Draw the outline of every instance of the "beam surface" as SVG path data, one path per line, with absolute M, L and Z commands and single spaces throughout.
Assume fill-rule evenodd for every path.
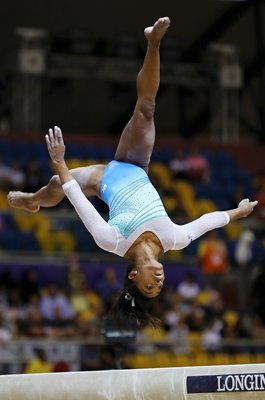
M 265 398 L 265 364 L 247 364 L 245 365 L 233 365 L 174 368 L 122 370 L 41 374 L 0 375 L 0 400 L 7 400 L 225 400 L 248 400 Z

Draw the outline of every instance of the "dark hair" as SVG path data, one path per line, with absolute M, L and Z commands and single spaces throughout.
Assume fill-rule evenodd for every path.
M 153 299 L 142 295 L 136 286 L 133 280 L 129 279 L 128 275 L 131 271 L 133 267 L 128 265 L 124 281 L 124 288 L 117 300 L 112 307 L 109 314 L 110 318 L 120 326 L 133 325 L 137 328 L 142 328 L 149 325 L 155 327 L 159 325 L 160 321 L 157 317 L 151 315 L 149 311 L 151 310 L 153 303 Z

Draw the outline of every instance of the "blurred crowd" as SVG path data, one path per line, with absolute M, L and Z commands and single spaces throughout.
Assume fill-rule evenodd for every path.
M 67 268 L 67 286 L 60 287 L 52 282 L 52 277 L 50 284 L 44 287 L 39 285 L 36 270 L 28 268 L 18 282 L 12 275 L 12 271 L 8 270 L 2 273 L 0 291 L 0 341 L 2 345 L 16 338 L 89 338 L 99 338 L 102 333 L 102 322 L 122 288 L 122 282 L 118 279 L 115 268 L 111 267 L 106 268 L 100 279 L 92 283 L 87 280 L 77 254 L 73 254 L 69 256 Z M 238 283 L 229 286 L 223 276 L 219 274 L 211 278 L 202 272 L 203 281 L 199 282 L 193 274 L 189 274 L 174 287 L 168 281 L 160 296 L 154 301 L 153 312 L 161 321 L 160 329 L 146 328 L 139 333 L 139 339 L 149 341 L 156 340 L 169 344 L 175 352 L 188 352 L 188 336 L 192 333 L 197 335 L 203 343 L 205 350 L 216 351 L 223 349 L 223 339 L 232 339 L 236 340 L 242 338 L 265 339 L 265 300 L 264 285 L 265 281 L 264 264 L 258 270 L 249 288 L 247 305 L 241 306 L 238 294 L 241 289 Z M 220 281 L 216 286 L 216 279 Z

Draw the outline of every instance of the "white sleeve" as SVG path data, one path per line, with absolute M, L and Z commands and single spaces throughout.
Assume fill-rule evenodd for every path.
M 207 232 L 217 228 L 221 228 L 230 222 L 230 218 L 227 212 L 223 211 L 216 211 L 209 213 L 205 214 L 199 218 L 187 224 L 181 225 L 174 224 L 174 244 L 172 250 L 177 250 L 188 246 L 191 242 L 195 240 Z
M 181 226 L 181 227 L 189 236 L 192 241 L 196 239 L 204 234 L 209 231 L 218 228 L 220 228 L 228 224 L 230 220 L 228 213 L 223 211 L 216 211 L 209 213 L 205 214 L 199 218 L 191 222 Z
M 111 226 L 104 220 L 84 194 L 76 180 L 72 179 L 74 180 L 69 181 L 62 185 L 64 192 L 74 207 L 77 213 L 89 232 L 90 232 L 98 246 L 110 252 L 114 252 L 116 250 L 118 243 L 118 233 L 115 227 Z

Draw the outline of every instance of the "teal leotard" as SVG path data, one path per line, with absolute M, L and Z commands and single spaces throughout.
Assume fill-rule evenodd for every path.
M 142 224 L 157 217 L 168 216 L 158 193 L 151 183 L 146 173 L 142 168 L 130 163 L 115 161 L 111 161 L 106 167 L 102 179 L 100 190 L 100 196 L 109 205 L 109 219 L 108 223 L 116 227 L 125 238 L 128 238 L 133 231 Z

